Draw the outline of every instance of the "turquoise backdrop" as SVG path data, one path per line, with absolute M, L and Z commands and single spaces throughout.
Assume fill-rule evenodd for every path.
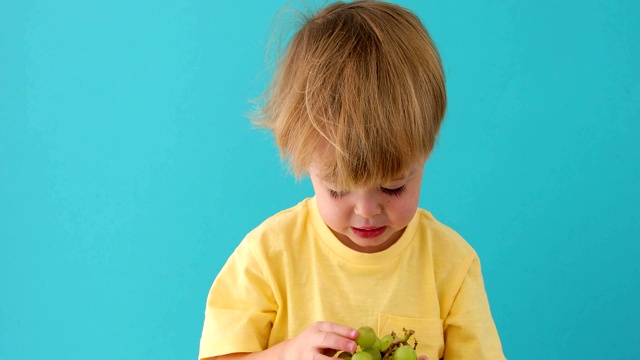
M 284 170 L 269 135 L 252 128 L 245 116 L 267 81 L 265 53 L 273 16 L 286 1 L 49 1 L 4 1 L 0 6 L 0 359 L 196 359 L 207 291 L 219 268 L 245 234 L 268 216 L 312 194 L 308 181 L 297 182 Z M 415 11 L 429 28 L 444 60 L 450 101 L 446 120 L 436 149 L 426 167 L 421 205 L 462 234 L 480 254 L 493 314 L 509 359 L 639 359 L 640 243 L 640 145 L 640 1 L 460 1 L 397 1 Z

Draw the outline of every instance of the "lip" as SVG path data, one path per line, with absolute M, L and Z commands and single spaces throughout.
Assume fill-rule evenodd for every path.
M 383 234 L 386 230 L 386 226 L 381 226 L 383 227 L 371 228 L 361 228 L 351 227 L 352 232 L 359 237 L 364 238 L 374 238 L 379 236 Z

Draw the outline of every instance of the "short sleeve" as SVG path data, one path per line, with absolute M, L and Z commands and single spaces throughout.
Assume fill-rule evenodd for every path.
M 239 352 L 253 352 L 265 350 L 277 308 L 272 289 L 260 261 L 247 243 L 243 241 L 230 257 L 217 276 L 212 285 L 207 299 L 203 329 L 200 344 L 199 358 L 204 358 Z
M 492 360 L 505 359 L 496 326 L 492 317 L 481 271 L 480 261 L 477 256 L 474 256 L 453 303 L 450 311 L 444 322 L 445 349 L 444 354 L 444 360 L 481 360 L 485 359 Z

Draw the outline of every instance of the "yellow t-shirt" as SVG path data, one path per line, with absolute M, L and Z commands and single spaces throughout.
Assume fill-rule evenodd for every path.
M 380 336 L 392 332 L 401 333 L 403 327 L 414 330 L 418 343 L 417 352 L 428 356 L 430 360 L 479 359 L 499 360 L 504 358 L 498 334 L 492 318 L 483 282 L 479 260 L 474 250 L 454 231 L 440 223 L 427 211 L 419 209 L 397 242 L 385 251 L 370 254 L 357 252 L 343 245 L 333 234 L 320 217 L 314 197 L 271 217 L 247 235 L 231 256 L 214 281 L 207 300 L 199 357 L 204 358 L 239 352 L 253 352 L 260 351 L 297 335 L 316 321 L 329 321 L 357 328 L 364 325 L 372 326 Z

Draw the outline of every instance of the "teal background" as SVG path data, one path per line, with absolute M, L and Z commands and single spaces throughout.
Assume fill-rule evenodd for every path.
M 213 278 L 242 237 L 266 217 L 313 194 L 307 180 L 297 183 L 284 169 L 268 134 L 252 129 L 245 116 L 267 81 L 265 51 L 273 16 L 285 1 L 23 1 L 4 1 L 0 7 L 0 359 L 46 358 L 53 359 L 196 359 L 205 299 Z M 397 2 L 414 10 L 429 28 L 444 61 L 450 102 L 439 143 L 426 167 L 421 205 L 462 234 L 479 253 L 494 317 L 509 359 L 640 359 L 638 341 L 640 270 L 637 261 L 640 250 L 640 170 L 638 136 L 640 129 L 640 1 L 408 1 Z

